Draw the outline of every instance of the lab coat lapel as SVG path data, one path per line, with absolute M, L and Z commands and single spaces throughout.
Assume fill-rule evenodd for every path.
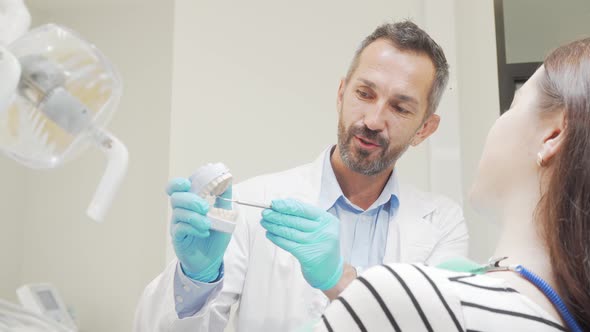
M 310 175 L 308 179 L 309 183 L 307 195 L 306 195 L 310 201 L 311 204 L 318 206 L 319 204 L 319 197 L 321 190 L 323 167 L 325 158 L 330 155 L 326 152 L 332 148 L 331 146 L 322 151 L 322 152 L 311 164 L 310 171 Z
M 400 204 L 397 213 L 389 223 L 388 236 L 385 253 L 384 263 L 397 262 L 422 262 L 426 260 L 431 253 L 436 241 L 436 232 L 431 223 L 431 219 L 435 211 L 435 206 L 429 198 L 409 186 L 399 183 L 400 197 Z

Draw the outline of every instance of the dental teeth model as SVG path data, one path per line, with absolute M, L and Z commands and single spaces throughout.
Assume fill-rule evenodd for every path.
M 210 163 L 201 167 L 190 177 L 191 183 L 191 191 L 207 201 L 211 206 L 209 210 L 208 217 L 211 222 L 211 228 L 215 230 L 231 234 L 235 228 L 236 224 L 237 214 L 232 208 L 232 204 L 230 200 L 232 199 L 232 176 L 227 167 L 221 163 Z

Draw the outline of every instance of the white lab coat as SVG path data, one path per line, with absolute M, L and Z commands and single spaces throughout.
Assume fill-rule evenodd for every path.
M 173 283 L 177 260 L 173 261 L 160 275 L 147 286 L 138 306 L 135 324 L 135 331 L 222 331 L 228 323 L 230 308 L 235 302 L 240 301 L 235 323 L 237 331 L 292 331 L 320 317 L 329 301 L 321 291 L 313 288 L 303 278 L 298 260 L 289 253 L 272 244 L 265 236 L 265 230 L 259 225 L 261 209 L 241 207 L 237 226 L 224 258 L 225 270 L 224 280 L 209 297 L 204 307 L 193 316 L 181 319 L 176 315 Z M 452 257 L 467 255 L 468 235 L 461 209 L 457 204 L 441 196 L 421 192 L 399 183 L 399 212 L 390 220 L 384 262 L 423 262 L 429 264 L 436 264 Z M 318 201 L 324 157 L 328 154 L 324 153 L 312 163 L 285 171 L 253 178 L 234 187 L 234 194 L 247 200 L 265 202 L 278 198 L 295 198 L 312 204 Z

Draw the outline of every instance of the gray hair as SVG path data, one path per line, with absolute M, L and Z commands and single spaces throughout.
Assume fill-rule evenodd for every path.
M 409 51 L 427 55 L 431 60 L 435 68 L 435 77 L 429 92 L 428 101 L 428 106 L 425 119 L 436 111 L 448 82 L 449 74 L 448 64 L 442 48 L 424 31 L 411 21 L 408 20 L 400 22 L 383 24 L 376 28 L 373 33 L 366 37 L 362 42 L 356 52 L 346 75 L 347 82 L 358 66 L 361 53 L 371 43 L 379 39 L 384 39 L 392 42 L 395 47 L 403 51 Z

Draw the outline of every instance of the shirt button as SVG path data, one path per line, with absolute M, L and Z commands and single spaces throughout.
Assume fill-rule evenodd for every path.
M 183 288 L 186 292 L 189 292 L 190 291 L 190 287 L 188 285 L 184 285 Z
M 181 296 L 177 296 L 176 299 L 177 302 L 179 303 L 183 303 L 183 298 Z

